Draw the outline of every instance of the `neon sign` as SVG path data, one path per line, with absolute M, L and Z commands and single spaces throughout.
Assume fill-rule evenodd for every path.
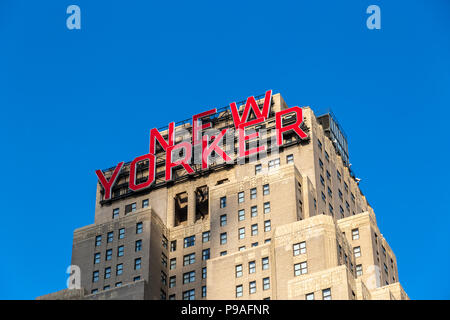
M 260 137 L 258 130 L 248 134 L 246 129 L 266 121 L 269 117 L 272 100 L 272 89 L 265 93 L 263 106 L 261 110 L 253 95 L 247 99 L 241 115 L 235 102 L 231 103 L 230 107 L 234 128 L 226 128 L 212 133 L 207 131 L 212 129 L 212 123 L 202 123 L 202 119 L 215 115 L 218 112 L 216 108 L 194 115 L 191 126 L 192 132 L 183 141 L 176 143 L 175 128 L 175 122 L 169 123 L 167 131 L 167 140 L 156 128 L 150 129 L 150 144 L 149 153 L 137 157 L 129 164 L 129 189 L 135 192 L 151 187 L 156 177 L 156 165 L 157 143 L 165 153 L 165 181 L 173 180 L 173 169 L 181 167 L 189 174 L 196 172 L 192 167 L 193 153 L 198 150 L 201 156 L 197 164 L 201 165 L 201 170 L 207 170 L 210 165 L 210 159 L 213 155 L 219 159 L 228 163 L 235 160 L 222 146 L 225 136 L 231 133 L 235 136 L 233 131 L 236 130 L 236 136 L 238 140 L 238 158 L 245 158 L 266 151 L 266 146 L 262 145 L 252 148 L 247 148 L 247 143 Z M 275 112 L 276 145 L 280 147 L 283 143 L 283 134 L 292 131 L 302 139 L 307 138 L 307 134 L 300 128 L 303 122 L 302 109 L 297 106 Z M 110 200 L 112 190 L 125 163 L 120 161 L 115 168 L 110 177 L 106 178 L 102 170 L 95 170 L 104 192 L 103 200 Z M 138 183 L 136 176 L 138 164 L 148 160 L 148 177 L 146 181 Z M 283 126 L 283 118 L 295 114 L 296 122 Z

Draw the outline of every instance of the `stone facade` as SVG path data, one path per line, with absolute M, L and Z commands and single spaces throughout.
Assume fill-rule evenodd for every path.
M 101 188 L 98 184 L 94 224 L 75 230 L 72 254 L 72 264 L 81 267 L 81 290 L 63 290 L 37 299 L 310 299 L 409 299 L 399 283 L 396 257 L 378 228 L 374 212 L 359 188 L 357 180 L 344 160 L 341 152 L 309 107 L 303 107 L 304 122 L 309 138 L 302 141 L 286 137 L 285 145 L 255 161 L 225 166 L 186 178 L 179 171 L 174 175 L 181 178 L 169 183 L 157 182 L 152 188 L 136 193 L 116 191 L 112 200 L 104 201 Z M 287 105 L 277 93 L 272 99 L 272 110 L 277 111 L 286 109 Z M 269 135 L 274 132 L 274 120 L 271 116 L 264 125 Z M 128 177 L 124 174 L 119 176 L 117 186 L 126 185 Z

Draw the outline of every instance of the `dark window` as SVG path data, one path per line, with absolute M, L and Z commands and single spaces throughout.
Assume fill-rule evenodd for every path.
M 188 237 L 185 237 L 184 240 L 184 248 L 190 247 L 195 245 L 195 235 L 192 236 Z
M 103 236 L 100 235 L 96 236 L 95 241 L 95 246 L 100 246 L 101 244 L 102 237 Z
M 122 245 L 118 247 L 117 256 L 120 257 L 124 255 L 124 246 Z
M 135 243 L 135 252 L 141 251 L 142 249 L 142 240 L 137 240 Z
M 136 225 L 136 234 L 139 234 L 143 232 L 143 224 L 142 222 L 138 222 Z
M 135 258 L 134 269 L 137 270 L 141 269 L 141 258 L 137 258 L 136 260 Z

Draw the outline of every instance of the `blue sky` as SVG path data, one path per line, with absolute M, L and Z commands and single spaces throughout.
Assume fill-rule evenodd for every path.
M 166 125 L 170 121 L 188 118 L 197 113 L 273 89 L 281 93 L 289 105 L 311 106 L 315 110 L 332 109 L 348 135 L 350 159 L 362 189 L 376 213 L 378 224 L 397 256 L 401 282 L 412 299 L 450 299 L 450 262 L 449 169 L 450 145 L 448 135 L 450 109 L 450 2 L 446 0 L 386 1 L 375 0 L 333 1 L 187 1 L 161 3 L 143 1 L 43 1 L 1 0 L 0 5 L 0 157 L 3 181 L 0 187 L 1 211 L 0 299 L 28 299 L 65 288 L 65 270 L 70 263 L 73 229 L 93 223 L 96 181 L 95 170 L 109 167 L 148 152 L 149 129 Z M 66 9 L 72 3 L 81 7 L 81 30 L 67 30 Z M 381 30 L 368 30 L 366 8 L 375 3 L 381 8 Z

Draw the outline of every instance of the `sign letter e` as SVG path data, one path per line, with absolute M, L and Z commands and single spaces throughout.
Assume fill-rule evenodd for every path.
M 69 30 L 77 29 L 81 29 L 81 12 L 79 6 L 75 5 L 70 5 L 69 7 L 68 5 L 66 12 L 68 14 L 72 14 L 67 18 L 66 22 L 66 25 Z

